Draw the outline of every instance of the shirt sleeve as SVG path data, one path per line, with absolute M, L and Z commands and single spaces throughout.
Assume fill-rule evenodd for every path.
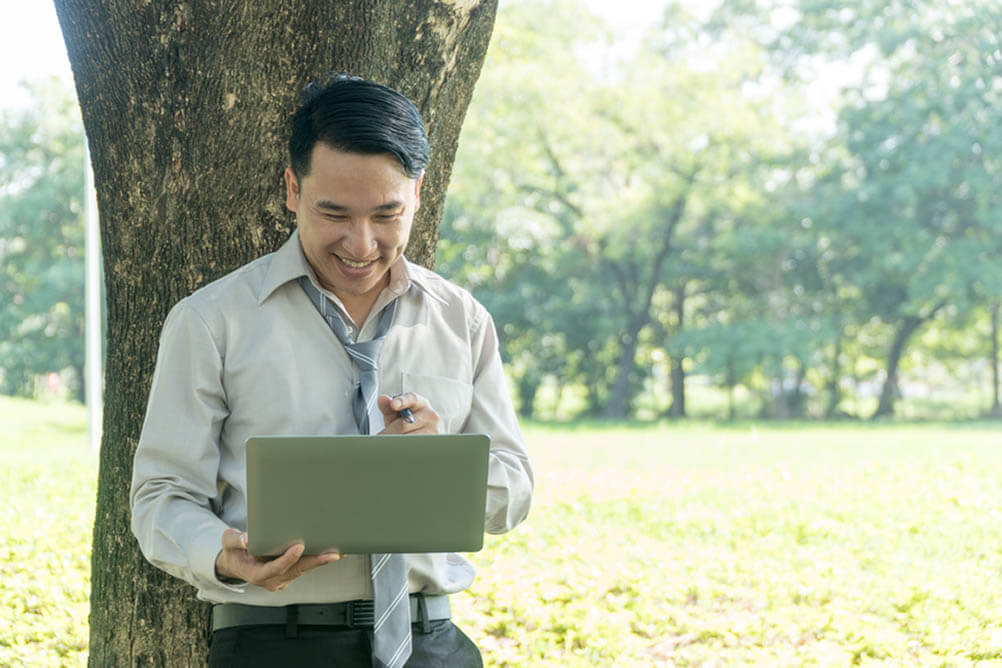
M 222 380 L 222 356 L 206 323 L 196 311 L 182 301 L 172 309 L 164 324 L 144 424 L 135 456 L 130 496 L 132 515 L 131 527 L 145 556 L 152 564 L 198 588 L 227 586 L 215 577 L 215 560 L 221 549 L 221 537 L 227 526 L 212 509 L 218 498 L 219 436 L 228 412 Z
M 500 355 L 498 338 L 493 321 L 485 310 L 481 310 L 479 320 L 474 326 L 472 334 L 473 369 L 473 397 L 470 415 L 463 429 L 467 433 L 484 433 L 491 437 L 489 461 L 485 529 L 488 533 L 499 534 L 511 530 L 528 516 L 534 484 L 534 478 L 527 452 L 511 399 Z

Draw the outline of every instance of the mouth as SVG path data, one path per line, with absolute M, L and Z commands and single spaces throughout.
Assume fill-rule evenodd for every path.
M 376 262 L 379 258 L 362 261 L 353 260 L 337 255 L 336 256 L 339 260 L 348 267 L 354 269 L 361 269 L 367 267 Z

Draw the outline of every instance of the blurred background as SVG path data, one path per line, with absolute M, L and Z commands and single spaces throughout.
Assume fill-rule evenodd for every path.
M 990 2 L 757 0 L 695 1 L 503 0 L 486 63 L 465 123 L 441 228 L 437 270 L 472 290 L 495 315 L 521 415 L 539 420 L 707 418 L 712 419 L 967 419 L 1000 415 L 998 330 L 1002 282 L 1002 215 L 998 183 L 1002 142 L 1002 11 Z M 0 394 L 85 402 L 85 143 L 65 51 L 51 5 L 4 1 L 0 66 Z

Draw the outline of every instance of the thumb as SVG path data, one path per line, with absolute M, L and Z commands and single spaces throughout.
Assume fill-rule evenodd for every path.
M 247 545 L 247 537 L 245 533 L 233 528 L 228 528 L 223 532 L 222 539 L 222 547 L 225 549 L 246 549 Z

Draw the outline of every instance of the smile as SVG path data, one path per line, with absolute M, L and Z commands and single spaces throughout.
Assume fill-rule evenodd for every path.
M 340 256 L 337 256 L 339 260 L 349 267 L 357 269 L 363 268 L 375 262 L 376 260 L 361 261 L 361 262 L 350 260 Z

